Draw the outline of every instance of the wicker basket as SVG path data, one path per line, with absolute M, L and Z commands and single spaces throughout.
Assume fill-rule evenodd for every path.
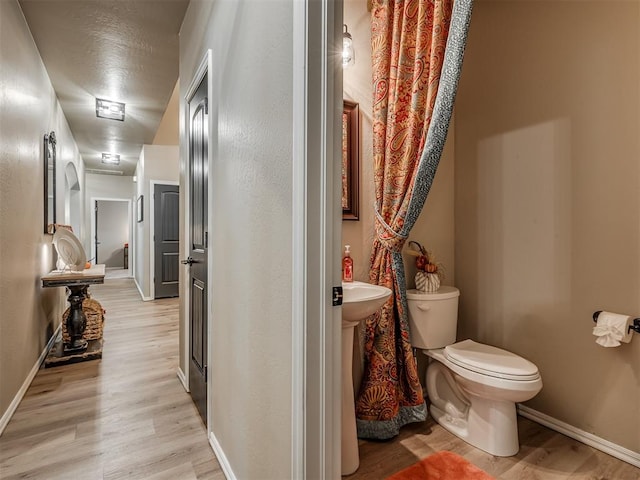
M 83 301 L 83 312 L 86 318 L 86 327 L 83 335 L 83 339 L 88 340 L 94 340 L 102 338 L 103 334 L 104 317 L 105 311 L 99 302 L 91 298 L 85 298 Z M 70 341 L 70 337 L 67 331 L 66 324 L 67 319 L 70 313 L 70 307 L 65 310 L 63 315 L 62 330 L 63 341 L 68 343 Z

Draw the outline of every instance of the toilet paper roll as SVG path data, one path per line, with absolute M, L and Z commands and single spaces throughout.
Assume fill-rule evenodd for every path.
M 593 330 L 593 335 L 597 336 L 596 343 L 605 347 L 613 347 L 618 346 L 622 343 L 630 343 L 633 332 L 629 332 L 629 327 L 634 319 L 630 316 L 603 311 L 598 315 L 596 325 Z

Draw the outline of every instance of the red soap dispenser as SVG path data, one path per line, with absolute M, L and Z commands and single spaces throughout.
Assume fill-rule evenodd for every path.
M 342 281 L 347 282 L 353 282 L 353 260 L 350 255 L 350 245 L 345 245 L 345 250 L 344 255 L 342 261 Z

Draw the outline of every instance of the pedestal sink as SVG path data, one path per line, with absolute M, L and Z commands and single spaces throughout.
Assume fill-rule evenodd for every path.
M 343 291 L 342 322 L 342 426 L 341 475 L 349 475 L 355 472 L 359 465 L 359 457 L 356 424 L 352 369 L 354 332 L 355 326 L 377 311 L 387 300 L 391 294 L 391 290 L 383 286 L 374 285 L 358 281 L 342 283 Z

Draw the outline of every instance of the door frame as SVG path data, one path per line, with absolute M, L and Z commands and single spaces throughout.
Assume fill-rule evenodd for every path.
M 293 1 L 293 48 L 294 76 L 293 80 L 294 124 L 293 218 L 292 361 L 292 478 L 310 479 L 314 478 L 341 479 L 341 307 L 332 307 L 332 286 L 341 286 L 342 218 L 341 195 L 341 172 L 343 91 L 341 58 L 343 22 L 343 0 Z
M 149 259 L 150 267 L 149 271 L 150 287 L 150 300 L 155 300 L 155 284 L 154 280 L 155 272 L 155 242 L 154 238 L 155 218 L 155 185 L 168 185 L 181 187 L 178 181 L 158 180 L 150 180 L 149 185 L 150 185 L 149 198 L 149 233 L 150 231 L 149 240 Z M 178 290 L 180 296 L 180 287 Z
M 95 259 L 96 255 L 95 242 L 96 230 L 95 207 L 97 201 L 110 201 L 127 202 L 127 216 L 128 214 L 127 222 L 129 226 L 128 242 L 130 247 L 129 250 L 128 277 L 133 277 L 133 272 L 132 251 L 131 247 L 133 244 L 132 236 L 133 232 L 132 213 L 131 206 L 132 204 L 131 199 L 121 198 L 91 197 L 90 202 L 90 259 Z

